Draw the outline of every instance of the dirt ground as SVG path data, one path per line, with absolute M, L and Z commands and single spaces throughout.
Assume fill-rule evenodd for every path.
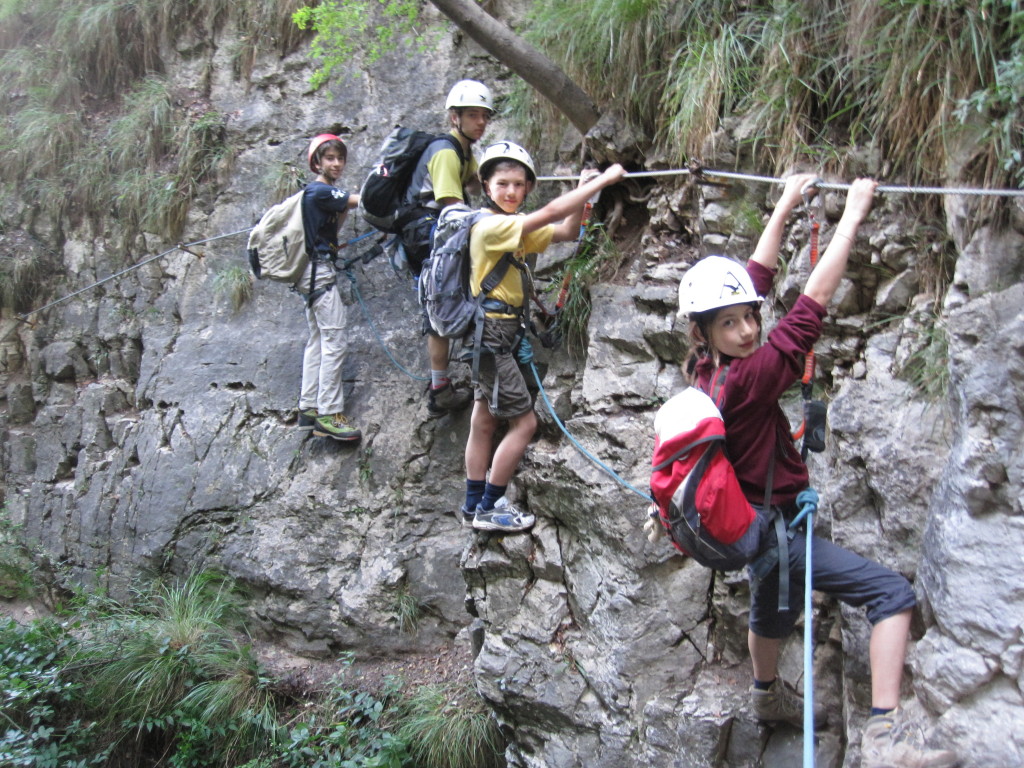
M 472 659 L 469 647 L 458 644 L 439 648 L 428 654 L 406 654 L 391 657 L 361 658 L 357 655 L 350 663 L 342 660 L 312 659 L 296 655 L 283 648 L 264 643 L 255 643 L 253 648 L 271 676 L 282 681 L 283 686 L 308 695 L 325 689 L 334 678 L 340 679 L 348 689 L 380 693 L 389 678 L 401 679 L 403 691 L 426 685 L 469 682 L 472 678 Z

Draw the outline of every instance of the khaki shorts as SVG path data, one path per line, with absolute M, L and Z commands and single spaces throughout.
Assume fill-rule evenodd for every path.
M 480 357 L 479 381 L 474 398 L 486 400 L 490 411 L 496 418 L 511 419 L 533 410 L 533 401 L 524 370 L 517 360 L 511 346 L 519 332 L 520 319 L 499 319 L 487 318 L 484 323 L 483 346 Z M 488 352 L 486 348 L 507 351 L 495 353 Z

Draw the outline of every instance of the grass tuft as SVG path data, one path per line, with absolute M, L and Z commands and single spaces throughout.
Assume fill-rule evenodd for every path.
M 233 312 L 238 312 L 253 296 L 253 277 L 251 271 L 247 268 L 235 265 L 218 272 L 213 281 L 213 291 L 219 297 L 226 297 L 229 301 Z
M 504 765 L 503 755 L 504 743 L 497 723 L 484 702 L 470 683 L 422 687 L 398 705 L 400 725 L 398 729 L 399 737 L 408 744 L 414 763 L 421 768 L 497 768 Z
M 395 594 L 394 603 L 394 612 L 398 625 L 399 631 L 404 634 L 412 633 L 416 630 L 424 607 L 421 601 L 411 593 L 407 585 L 403 584 Z

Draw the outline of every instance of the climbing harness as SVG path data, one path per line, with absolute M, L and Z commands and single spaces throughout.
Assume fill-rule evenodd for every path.
M 800 511 L 788 527 L 794 531 L 802 522 L 806 527 L 805 561 L 804 616 L 804 670 L 803 691 L 804 695 L 803 712 L 803 768 L 814 768 L 814 701 L 813 678 L 813 631 L 812 608 L 812 548 L 813 516 L 817 511 L 819 499 L 817 492 L 812 488 L 807 488 L 798 495 L 796 501 Z

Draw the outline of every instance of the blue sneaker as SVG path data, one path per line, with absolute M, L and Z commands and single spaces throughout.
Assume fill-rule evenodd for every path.
M 535 515 L 523 512 L 503 496 L 499 498 L 492 509 L 484 509 L 481 505 L 477 506 L 472 525 L 475 530 L 514 532 L 526 531 L 535 524 Z

